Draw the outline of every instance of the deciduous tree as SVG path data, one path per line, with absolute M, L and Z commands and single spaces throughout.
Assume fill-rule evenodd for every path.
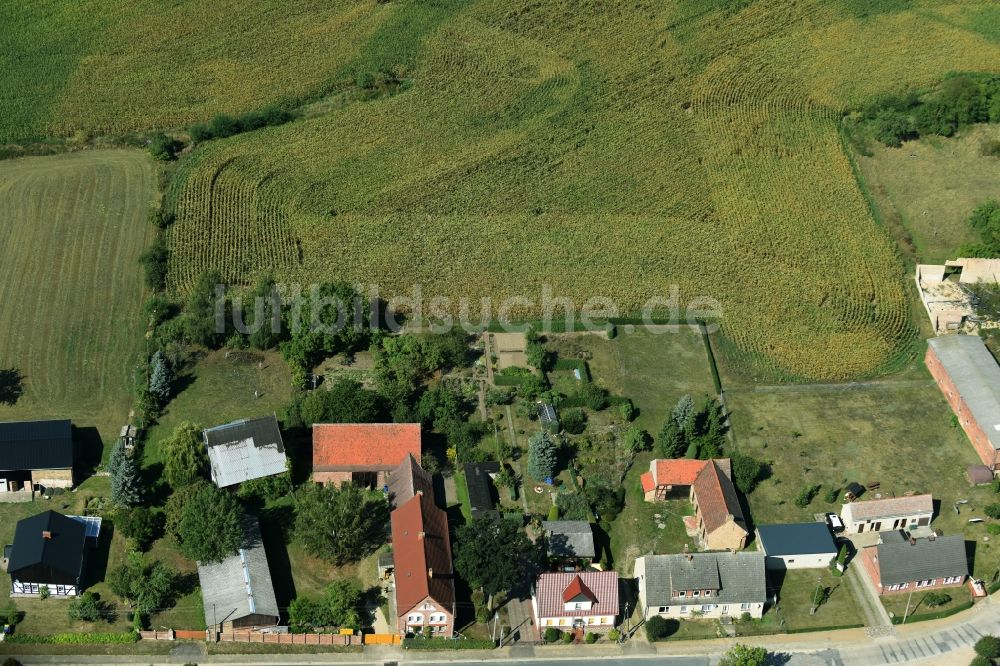
M 491 597 L 501 591 L 511 589 L 520 582 L 530 579 L 537 567 L 538 552 L 519 525 L 494 514 L 490 514 L 457 528 L 456 532 L 455 555 L 455 569 L 474 588 L 481 588 Z
M 360 559 L 385 542 L 385 532 L 389 517 L 388 503 L 380 492 L 363 489 L 345 482 L 339 487 L 328 485 L 310 484 L 302 488 L 297 496 L 295 533 L 310 553 L 340 565 Z
M 171 436 L 160 443 L 164 458 L 164 473 L 168 482 L 175 490 L 194 482 L 197 479 L 206 477 L 208 469 L 208 460 L 205 446 L 202 440 L 200 426 L 187 422 L 182 422 L 174 430 Z
M 243 513 L 238 501 L 229 493 L 209 484 L 203 484 L 185 503 L 177 530 L 178 541 L 181 552 L 190 559 L 199 562 L 216 562 L 236 553 L 244 542 Z

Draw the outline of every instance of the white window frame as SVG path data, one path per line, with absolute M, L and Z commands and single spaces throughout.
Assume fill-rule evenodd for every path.
M 741 612 L 743 610 L 751 610 L 753 606 L 753 604 L 749 603 L 741 603 L 740 608 Z

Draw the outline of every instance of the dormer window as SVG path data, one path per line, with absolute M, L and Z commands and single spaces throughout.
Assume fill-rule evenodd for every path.
M 699 597 L 701 593 L 700 590 L 696 590 L 693 592 L 693 596 L 695 597 Z
M 708 597 L 712 595 L 712 591 L 710 590 L 705 590 L 704 592 L 704 596 Z
M 682 598 L 686 597 L 686 591 L 680 591 L 678 594 L 679 597 Z

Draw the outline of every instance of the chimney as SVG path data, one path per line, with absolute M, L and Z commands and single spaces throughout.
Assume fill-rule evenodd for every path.
M 417 536 L 419 537 L 417 538 L 423 540 L 426 535 L 427 534 L 423 531 L 420 531 Z
M 52 535 L 51 531 L 46 530 L 42 530 L 42 538 L 45 540 L 51 540 L 52 536 Z
M 422 489 L 418 489 L 415 493 L 417 495 L 423 496 L 424 493 Z
M 433 568 L 428 568 L 428 577 L 429 579 L 433 579 Z
M 915 546 L 917 542 L 916 538 L 911 536 L 909 541 L 911 546 Z

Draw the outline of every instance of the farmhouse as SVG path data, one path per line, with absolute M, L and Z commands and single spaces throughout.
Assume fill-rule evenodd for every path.
M 691 487 L 690 496 L 695 512 L 697 535 L 701 548 L 705 550 L 741 550 L 745 545 L 749 534 L 736 491 L 728 473 L 729 460 L 722 461 L 710 460 L 697 475 Z
M 313 480 L 320 483 L 334 483 L 351 482 L 361 485 L 378 488 L 386 488 L 389 473 L 403 462 L 408 453 L 419 463 L 421 459 L 421 435 L 419 423 L 402 424 L 388 423 L 384 424 L 314 424 L 313 429 Z
M 847 533 L 855 533 L 888 531 L 929 525 L 933 516 L 933 500 L 930 494 L 914 496 L 853 502 L 843 505 L 841 515 Z
M 280 615 L 257 517 L 244 515 L 245 540 L 243 547 L 235 554 L 215 563 L 197 563 L 205 619 L 207 625 L 217 631 L 256 629 L 278 625 Z
M 211 478 L 218 487 L 225 488 L 247 481 L 283 473 L 287 470 L 286 454 L 277 420 L 273 415 L 266 417 L 240 420 L 204 430 L 202 434 L 210 464 Z
M 71 420 L 46 420 L 42 421 L 0 423 L 0 494 L 24 490 L 30 491 L 38 486 L 68 488 L 74 485 L 73 466 L 74 452 Z
M 946 261 L 944 265 L 917 265 L 915 278 L 921 298 L 935 331 L 939 335 L 959 330 L 969 325 L 976 325 L 976 316 L 969 295 L 961 285 L 983 281 L 994 283 L 1000 281 L 1000 259 L 962 258 L 956 260 Z
M 407 453 L 404 459 L 389 476 L 388 493 L 393 508 L 398 508 L 412 498 L 419 492 L 423 492 L 429 496 L 433 496 L 433 486 L 431 477 L 419 464 L 412 454 Z
M 781 569 L 826 568 L 836 556 L 838 551 L 829 527 L 826 522 L 808 522 L 804 523 L 759 526 L 756 531 L 758 548 L 764 553 L 766 569 Z
M 983 463 L 993 471 L 997 469 L 1000 446 L 1000 367 L 979 336 L 965 335 L 951 335 L 930 339 L 924 362 L 933 376 Z
M 414 496 L 391 513 L 391 527 L 394 567 L 394 585 L 397 631 L 400 635 L 417 634 L 429 626 L 432 634 L 442 637 L 451 637 L 453 632 L 456 600 L 447 514 L 435 505 L 431 494 L 418 491 Z
M 493 479 L 500 471 L 500 463 L 493 461 L 474 463 L 465 463 L 463 467 L 468 493 L 472 519 L 476 519 L 491 514 L 496 514 L 496 508 L 499 498 Z
M 547 557 L 569 564 L 581 564 L 588 565 L 596 556 L 596 549 L 592 527 L 588 521 L 542 521 L 542 527 L 544 532 Z
M 738 553 L 715 552 L 643 556 L 635 560 L 634 571 L 638 584 L 639 603 L 645 619 L 655 615 L 673 619 L 706 617 L 710 618 L 739 617 L 746 613 L 755 618 L 762 617 L 767 595 L 766 587 L 765 556 L 760 552 L 744 552 Z
M 604 630 L 613 628 L 619 611 L 619 584 L 617 572 L 611 571 L 588 571 L 576 573 L 543 573 L 537 578 L 532 591 L 532 604 L 536 625 L 541 629 L 552 627 L 582 631 Z
M 92 536 L 96 538 L 100 523 L 63 515 L 53 511 L 47 511 L 19 521 L 16 525 L 13 544 L 5 548 L 7 571 L 11 578 L 11 597 L 38 596 L 43 587 L 47 588 L 50 596 L 60 598 L 77 596 L 82 590 L 81 582 L 83 573 L 88 532 L 88 522 L 97 526 Z
M 913 590 L 926 590 L 944 587 L 954 587 L 962 585 L 970 573 L 964 540 L 961 535 L 935 536 L 924 538 L 914 538 L 903 531 L 898 530 L 881 534 L 879 544 L 861 549 L 861 562 L 880 595 Z
M 691 487 L 698 475 L 709 461 L 681 458 L 683 459 L 655 459 L 650 462 L 650 471 L 641 475 L 641 482 L 645 500 L 649 502 L 668 499 L 686 498 L 690 496 Z M 731 473 L 728 459 L 720 459 L 715 461 L 728 477 Z

